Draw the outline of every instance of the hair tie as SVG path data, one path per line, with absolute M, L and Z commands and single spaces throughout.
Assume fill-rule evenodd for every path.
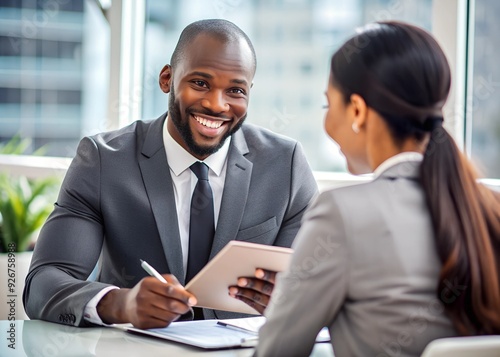
M 424 131 L 431 132 L 437 128 L 442 127 L 442 125 L 443 121 L 444 121 L 442 116 L 437 116 L 433 117 L 430 117 L 425 120 L 422 127 Z

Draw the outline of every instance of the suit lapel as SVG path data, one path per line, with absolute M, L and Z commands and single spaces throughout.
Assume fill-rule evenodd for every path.
M 145 138 L 139 163 L 143 179 L 163 247 L 164 252 L 170 272 L 176 276 L 181 284 L 184 284 L 184 271 L 182 261 L 182 253 L 175 200 L 172 181 L 163 142 L 163 125 L 166 115 L 151 124 Z
M 251 161 L 247 160 L 244 155 L 248 154 L 248 147 L 242 129 L 233 134 L 230 149 L 228 155 L 226 175 L 218 222 L 211 251 L 210 258 L 217 254 L 225 245 L 237 235 L 244 212 L 249 191 L 252 169 L 253 165 Z

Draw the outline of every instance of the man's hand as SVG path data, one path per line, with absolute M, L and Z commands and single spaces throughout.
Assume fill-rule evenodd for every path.
M 229 295 L 244 302 L 253 308 L 261 314 L 263 314 L 268 304 L 274 288 L 275 280 L 277 272 L 271 271 L 258 268 L 255 272 L 255 277 L 242 277 L 238 279 L 237 286 L 229 286 Z
M 170 274 L 166 274 L 162 276 L 167 280 L 168 284 L 166 284 L 153 277 L 148 277 L 144 278 L 131 289 L 118 289 L 112 290 L 105 295 L 97 305 L 97 311 L 104 323 L 132 323 L 135 327 L 144 329 L 162 327 L 166 327 L 172 322 L 176 320 L 183 314 L 187 313 L 197 302 L 195 296 L 186 291 L 174 276 Z

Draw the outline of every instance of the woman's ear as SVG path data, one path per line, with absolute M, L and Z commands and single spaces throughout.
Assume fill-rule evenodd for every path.
M 366 119 L 368 112 L 368 108 L 364 98 L 357 94 L 352 94 L 350 97 L 349 109 L 352 122 L 353 131 L 355 127 L 357 130 L 356 132 L 363 130 L 366 124 Z
M 161 89 L 164 93 L 168 93 L 170 92 L 170 88 L 172 77 L 172 68 L 171 66 L 167 64 L 162 69 L 159 76 L 159 85 Z

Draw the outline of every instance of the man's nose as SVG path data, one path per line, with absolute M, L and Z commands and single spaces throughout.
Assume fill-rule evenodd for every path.
M 220 113 L 225 112 L 229 110 L 229 105 L 223 91 L 218 90 L 214 90 L 208 92 L 204 99 L 202 100 L 201 105 L 206 108 L 215 113 Z

